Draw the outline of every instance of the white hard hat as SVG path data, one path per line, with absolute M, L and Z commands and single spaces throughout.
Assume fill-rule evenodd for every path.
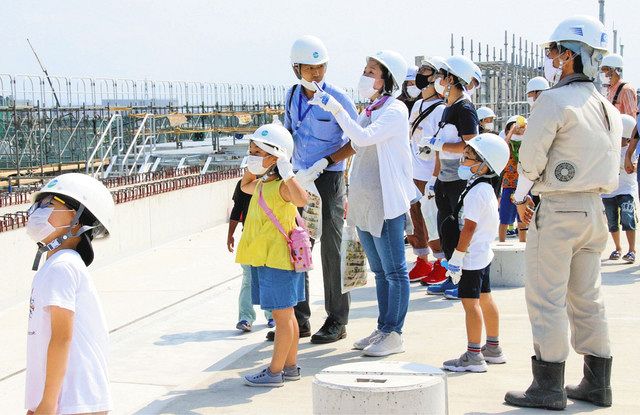
M 290 160 L 293 155 L 294 145 L 293 139 L 290 132 L 281 125 L 272 123 L 263 125 L 256 130 L 250 138 L 250 140 L 256 143 L 260 148 L 268 153 L 277 157 L 283 157 Z
M 632 135 L 634 127 L 636 127 L 636 119 L 633 117 L 627 114 L 621 114 L 623 129 L 622 137 L 625 138 L 632 138 Z
M 601 67 L 619 68 L 623 68 L 623 58 L 622 56 L 618 54 L 613 53 L 607 55 L 603 58 L 601 63 Z
M 596 50 L 603 51 L 607 51 L 607 35 L 604 27 L 601 22 L 591 16 L 583 15 L 577 15 L 566 19 L 559 23 L 546 43 L 545 41 L 541 46 L 546 47 L 554 42 L 571 41 L 575 41 L 583 43 Z
M 491 118 L 495 118 L 496 116 L 493 110 L 488 107 L 484 106 L 477 108 L 477 115 L 479 120 L 483 120 L 483 119 L 491 117 Z
M 472 77 L 475 78 L 479 85 L 481 83 L 483 78 L 482 75 L 482 71 L 478 65 L 473 62 L 472 62 L 474 69 L 475 73 L 476 74 Z
M 86 224 L 88 225 L 97 226 L 97 228 L 91 231 L 94 237 L 108 237 L 112 229 L 115 206 L 111 193 L 101 182 L 90 176 L 78 173 L 65 173 L 51 180 L 37 192 L 32 195 L 31 199 L 34 203 L 42 198 L 45 194 L 54 194 L 69 197 L 85 207 L 95 218 L 100 224 Z
M 475 151 L 488 165 L 494 173 L 499 174 L 503 171 L 509 159 L 510 155 L 509 147 L 505 141 L 497 135 L 492 133 L 484 133 L 478 135 L 467 142 Z
M 547 80 L 543 77 L 539 76 L 533 78 L 529 80 L 526 86 L 526 92 L 527 94 L 531 92 L 537 91 L 541 91 L 549 89 L 549 84 Z
M 296 40 L 291 48 L 290 59 L 292 65 L 300 64 L 317 65 L 326 63 L 329 59 L 328 52 L 323 42 L 318 37 L 307 35 Z
M 432 57 L 427 57 L 422 60 L 421 65 L 426 66 L 424 65 L 429 66 L 433 68 L 437 71 L 443 70 L 443 69 L 447 71 L 450 69 L 449 68 L 446 64 L 445 58 L 444 58 L 440 56 L 430 56 Z
M 414 65 L 410 65 L 407 70 L 407 74 L 405 78 L 405 81 L 415 81 L 417 72 L 418 72 L 418 67 Z
M 479 81 L 482 79 L 482 74 L 478 66 L 468 58 L 462 55 L 453 55 L 446 59 L 445 63 L 448 67 L 447 72 L 456 76 L 466 84 L 471 83 L 473 78 Z
M 403 57 L 397 52 L 390 50 L 377 51 L 374 55 L 367 56 L 367 61 L 370 59 L 374 59 L 384 65 L 390 73 L 396 85 L 396 87 L 392 93 L 395 98 L 397 96 L 402 92 L 400 87 L 407 74 L 407 63 Z

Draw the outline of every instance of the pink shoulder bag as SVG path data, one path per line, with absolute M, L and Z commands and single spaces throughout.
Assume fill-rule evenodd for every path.
M 273 212 L 266 203 L 263 197 L 262 190 L 260 187 L 258 204 L 276 227 L 284 237 L 287 242 L 290 252 L 290 260 L 296 272 L 306 272 L 313 269 L 311 246 L 310 238 L 303 219 L 297 212 L 296 215 L 297 226 L 292 229 L 288 236 Z

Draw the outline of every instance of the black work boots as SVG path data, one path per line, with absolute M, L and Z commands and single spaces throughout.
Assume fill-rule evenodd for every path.
M 533 381 L 530 387 L 524 392 L 508 392 L 505 396 L 505 402 L 513 406 L 541 408 L 555 410 L 561 410 L 566 407 L 567 397 L 573 399 L 587 401 L 599 406 L 608 407 L 612 406 L 612 394 L 610 382 L 611 374 L 612 358 L 603 358 L 585 355 L 583 368 L 584 376 L 579 385 L 563 387 L 564 381 L 564 362 L 558 363 L 545 362 L 532 357 L 532 365 Z
M 571 385 L 566 387 L 567 396 L 572 399 L 588 401 L 598 406 L 609 407 L 612 405 L 612 394 L 610 382 L 612 362 L 612 358 L 603 358 L 587 355 L 585 355 L 583 368 L 584 376 L 579 385 Z
M 527 390 L 523 392 L 508 392 L 505 396 L 505 402 L 513 406 L 539 408 L 555 410 L 561 410 L 566 407 L 567 399 L 567 395 L 564 386 L 564 372 L 565 362 L 558 363 L 546 362 L 538 360 L 533 355 L 531 359 L 532 363 L 533 382 Z

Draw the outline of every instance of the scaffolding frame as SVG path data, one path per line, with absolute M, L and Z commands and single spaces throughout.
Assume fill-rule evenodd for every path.
M 450 43 L 450 55 L 457 53 L 468 57 L 480 67 L 483 77 L 480 87 L 474 92 L 473 101 L 477 107 L 486 106 L 492 109 L 496 115 L 496 127 L 501 129 L 509 118 L 514 115 L 528 116 L 529 112 L 526 93 L 526 84 L 533 77 L 543 75 L 543 52 L 540 47 L 520 36 L 516 38 L 515 34 L 510 35 L 505 30 L 504 35 L 504 44 L 499 48 L 469 39 L 468 48 L 465 47 L 465 37 L 461 36 L 457 42 L 452 32 Z M 415 56 L 415 65 L 420 65 L 425 56 Z
M 181 81 L 162 81 L 107 78 L 82 78 L 51 76 L 51 85 L 43 76 L 0 74 L 0 181 L 14 179 L 14 184 L 20 185 L 20 180 L 37 179 L 71 169 L 96 173 L 107 172 L 117 175 L 138 174 L 147 158 L 140 155 L 146 151 L 145 144 L 175 142 L 180 149 L 183 140 L 202 141 L 206 138 L 211 137 L 213 154 L 221 151 L 220 140 L 221 136 L 250 134 L 259 126 L 283 115 L 287 85 L 259 85 Z M 121 133 L 114 135 L 109 132 L 109 122 L 117 113 Z M 167 118 L 174 114 L 182 114 L 186 118 L 184 123 L 172 126 Z M 357 102 L 356 92 L 350 88 L 347 92 Z M 107 166 L 112 160 L 117 161 L 118 166 Z M 58 99 L 59 106 L 54 97 L 54 92 Z

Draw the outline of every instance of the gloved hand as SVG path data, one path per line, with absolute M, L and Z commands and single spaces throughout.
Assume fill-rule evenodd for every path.
M 323 109 L 335 115 L 336 114 L 343 109 L 342 105 L 332 96 L 321 89 L 320 84 L 319 86 L 315 81 L 313 85 L 316 85 L 317 90 L 314 94 L 313 99 L 309 100 L 309 104 L 314 105 L 318 105 Z
M 462 274 L 463 259 L 466 253 L 461 251 L 455 250 L 451 258 L 448 262 L 448 264 L 446 276 L 450 277 L 453 283 L 458 284 L 461 278 Z
M 428 181 L 425 187 L 425 195 L 429 198 L 435 197 L 435 183 L 437 179 L 437 176 L 432 176 Z
M 424 141 L 424 145 L 430 148 L 435 151 L 442 151 L 442 148 L 445 142 L 441 139 L 436 137 L 432 137 L 430 138 L 429 138 Z
M 312 176 L 315 175 L 314 180 L 323 172 L 325 168 L 327 168 L 329 164 L 328 160 L 325 159 L 327 158 L 322 158 L 314 163 L 308 170 L 312 173 L 313 173 Z
M 293 171 L 293 167 L 290 161 L 281 157 L 277 159 L 277 163 L 278 171 L 280 175 L 285 182 L 292 178 L 296 176 Z
M 299 170 L 296 177 L 303 187 L 307 184 L 315 181 L 328 165 L 329 164 L 327 160 L 323 158 L 314 163 L 311 167 L 307 169 Z

